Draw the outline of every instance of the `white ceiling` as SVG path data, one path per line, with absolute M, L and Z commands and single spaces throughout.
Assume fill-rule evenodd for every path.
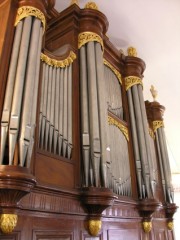
M 145 100 L 153 101 L 149 90 L 151 85 L 154 85 L 158 92 L 158 96 L 157 100 L 166 107 L 164 118 L 166 135 L 169 149 L 170 149 L 169 153 L 173 172 L 174 171 L 180 171 L 180 82 L 180 4 L 180 0 L 94 0 L 98 6 L 100 11 L 106 15 L 109 21 L 109 29 L 107 34 L 112 42 L 118 49 L 122 49 L 125 53 L 128 46 L 132 46 L 136 47 L 138 53 L 138 57 L 142 58 L 146 63 L 146 69 L 144 73 L 144 92 Z M 55 8 L 60 12 L 61 11 L 70 5 L 71 0 L 56 0 Z M 79 0 L 80 7 L 83 8 L 88 1 L 89 0 Z

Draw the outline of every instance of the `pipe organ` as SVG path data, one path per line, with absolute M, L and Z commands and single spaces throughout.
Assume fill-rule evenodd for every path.
M 0 221 L 0 239 L 33 239 L 88 240 L 92 239 L 101 240 L 142 239 L 157 240 L 174 239 L 173 224 L 173 216 L 177 208 L 174 202 L 170 168 L 164 130 L 163 114 L 165 108 L 156 101 L 150 102 L 144 102 L 143 91 L 143 73 L 145 69 L 145 62 L 138 57 L 134 48 L 129 47 L 127 55 L 119 51 L 110 41 L 106 34 L 108 27 L 108 20 L 94 2 L 87 3 L 84 9 L 80 9 L 77 1 L 73 1 L 65 10 L 59 13 L 55 8 L 55 1 L 31 0 L 3 0 L 0 4 L 0 23 L 5 26 L 0 29 L 0 103 L 1 123 L 0 134 Z

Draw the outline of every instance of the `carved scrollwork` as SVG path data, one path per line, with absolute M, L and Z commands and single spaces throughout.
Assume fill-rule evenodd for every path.
M 153 131 L 156 132 L 158 128 L 164 127 L 164 125 L 163 121 L 153 121 Z
M 46 27 L 46 22 L 45 15 L 38 9 L 34 7 L 30 6 L 23 6 L 18 9 L 16 18 L 15 22 L 15 26 L 17 26 L 17 25 L 22 19 L 27 17 L 29 16 L 33 16 L 40 19 L 43 25 L 44 29 L 44 32 Z
M 89 42 L 94 41 L 99 42 L 101 45 L 103 50 L 104 50 L 104 46 L 102 38 L 97 34 L 92 32 L 83 32 L 79 34 L 78 39 L 78 47 L 79 49 L 84 45 Z
M 76 58 L 76 55 L 72 50 L 69 55 L 66 59 L 62 60 L 58 60 L 51 58 L 46 55 L 42 53 L 41 54 L 41 60 L 47 64 L 54 67 L 59 68 L 65 68 L 65 67 L 70 65 Z
M 88 2 L 85 6 L 85 8 L 90 9 L 98 10 L 98 7 L 95 2 Z
M 0 217 L 0 227 L 3 233 L 8 234 L 12 232 L 16 226 L 17 225 L 18 217 L 16 214 L 2 214 Z
M 125 77 L 125 87 L 126 91 L 133 86 L 139 84 L 143 86 L 142 79 L 138 77 L 134 76 L 127 76 L 129 77 Z
M 154 141 L 155 139 L 155 135 L 152 129 L 150 127 L 149 130 L 149 134 Z
M 122 80 L 120 72 L 115 69 L 106 59 L 103 59 L 104 65 L 108 66 L 114 73 L 118 79 L 120 83 L 121 84 L 122 84 Z
M 109 116 L 108 117 L 108 121 L 109 125 L 113 125 L 119 128 L 122 133 L 123 133 L 127 141 L 129 141 L 129 139 L 128 128 L 126 127 L 115 119 L 113 117 Z

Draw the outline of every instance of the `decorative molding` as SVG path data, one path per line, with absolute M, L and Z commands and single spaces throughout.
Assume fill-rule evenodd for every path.
M 76 58 L 76 54 L 72 51 L 71 50 L 69 55 L 66 59 L 62 60 L 59 60 L 51 58 L 48 56 L 42 53 L 41 54 L 41 60 L 47 64 L 54 67 L 59 68 L 64 68 L 70 65 Z
M 101 45 L 103 50 L 104 50 L 104 46 L 102 38 L 97 34 L 93 32 L 83 32 L 79 34 L 78 39 L 78 47 L 79 49 L 84 45 L 89 42 L 94 41 L 99 42 Z
M 142 85 L 143 88 L 143 86 L 142 79 L 136 76 L 129 76 L 124 78 L 125 82 L 125 87 L 126 91 L 133 86 L 138 84 Z
M 108 116 L 108 121 L 109 125 L 113 125 L 119 128 L 120 130 L 124 135 L 127 141 L 129 141 L 129 139 L 128 128 L 126 127 L 118 121 L 112 117 L 110 116 Z
M 145 233 L 149 233 L 152 229 L 152 222 L 150 221 L 143 221 L 142 226 L 143 224 L 143 229 Z
M 104 65 L 108 66 L 114 73 L 118 79 L 121 85 L 122 85 L 122 80 L 120 72 L 113 67 L 106 59 L 103 59 L 103 61 Z
M 97 219 L 90 219 L 88 222 L 89 234 L 90 232 L 91 236 L 95 236 L 93 237 L 97 236 L 101 229 L 102 225 L 102 224 L 101 220 Z
M 29 17 L 27 16 L 32 16 L 36 17 L 40 19 L 43 25 L 44 29 L 45 32 L 46 26 L 46 19 L 44 14 L 38 9 L 34 7 L 30 6 L 23 6 L 18 9 L 16 18 L 15 22 L 15 26 L 17 26 L 18 23 L 24 18 Z
M 0 217 L 0 227 L 2 232 L 6 234 L 8 234 L 12 232 L 16 226 L 17 225 L 18 217 L 16 214 L 2 214 Z
M 157 120 L 159 121 L 153 121 L 153 128 L 154 134 L 156 132 L 158 128 L 164 127 L 164 125 L 163 121 Z
M 152 129 L 150 127 L 149 130 L 149 134 L 152 139 L 155 140 L 155 135 Z
M 137 52 L 136 48 L 132 47 L 128 47 L 127 52 L 128 52 L 128 56 L 137 57 Z
M 88 9 L 98 10 L 98 7 L 95 2 L 88 2 L 85 6 L 85 7 L 83 8 Z

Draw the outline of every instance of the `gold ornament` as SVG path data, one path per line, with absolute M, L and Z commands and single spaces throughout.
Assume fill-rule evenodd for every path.
M 45 15 L 38 9 L 34 7 L 28 6 L 24 6 L 22 7 L 21 7 L 18 9 L 16 18 L 15 22 L 15 26 L 17 26 L 18 23 L 24 18 L 29 17 L 27 16 L 32 16 L 36 17 L 40 19 L 43 25 L 44 29 L 44 32 L 46 27 L 46 22 Z
M 121 84 L 122 84 L 122 80 L 120 72 L 115 69 L 106 59 L 103 59 L 104 65 L 108 66 L 114 73 L 118 79 L 120 83 Z
M 143 225 L 143 229 L 145 233 L 149 233 L 151 231 L 152 227 L 152 222 L 146 221 L 145 221 L 141 224 Z
M 64 68 L 70 65 L 76 58 L 76 55 L 72 50 L 69 55 L 66 59 L 62 60 L 58 60 L 51 58 L 46 55 L 42 53 L 41 54 L 41 60 L 47 64 L 54 67 L 59 68 Z
M 89 232 L 93 237 L 94 235 L 94 237 L 98 235 L 98 234 L 101 229 L 102 224 L 101 220 L 89 220 Z
M 71 5 L 75 4 L 79 6 L 79 1 L 77 0 L 71 0 L 71 4 L 69 5 Z
M 151 85 L 150 91 L 152 95 L 153 99 L 153 101 L 156 101 L 157 96 L 158 92 L 157 91 L 154 87 L 155 86 Z
M 153 121 L 153 131 L 156 132 L 158 128 L 164 127 L 164 125 L 163 121 Z
M 83 32 L 79 34 L 78 39 L 78 47 L 79 49 L 84 45 L 89 42 L 94 41 L 99 42 L 101 45 L 103 50 L 104 50 L 104 46 L 102 38 L 97 34 L 92 32 Z
M 120 129 L 120 130 L 124 135 L 127 141 L 129 141 L 129 139 L 128 128 L 126 127 L 118 121 L 112 117 L 110 116 L 108 116 L 108 121 L 109 125 L 113 125 Z
M 3 233 L 8 234 L 12 232 L 16 226 L 17 225 L 18 217 L 16 214 L 2 214 L 0 217 L 0 227 Z
M 143 88 L 143 86 L 142 79 L 138 77 L 134 76 L 127 76 L 129 77 L 125 77 L 124 81 L 125 79 L 125 87 L 126 91 L 133 86 L 138 84 L 142 85 Z
M 174 228 L 174 223 L 171 221 L 167 223 L 167 225 L 168 229 L 172 231 Z
M 88 2 L 85 6 L 86 9 L 91 9 L 98 10 L 98 7 L 95 2 Z
M 149 134 L 153 140 L 155 140 L 155 136 L 153 131 L 150 127 L 149 130 Z
M 130 56 L 137 57 L 137 53 L 136 48 L 132 47 L 128 47 L 127 52 L 128 52 L 128 56 Z

